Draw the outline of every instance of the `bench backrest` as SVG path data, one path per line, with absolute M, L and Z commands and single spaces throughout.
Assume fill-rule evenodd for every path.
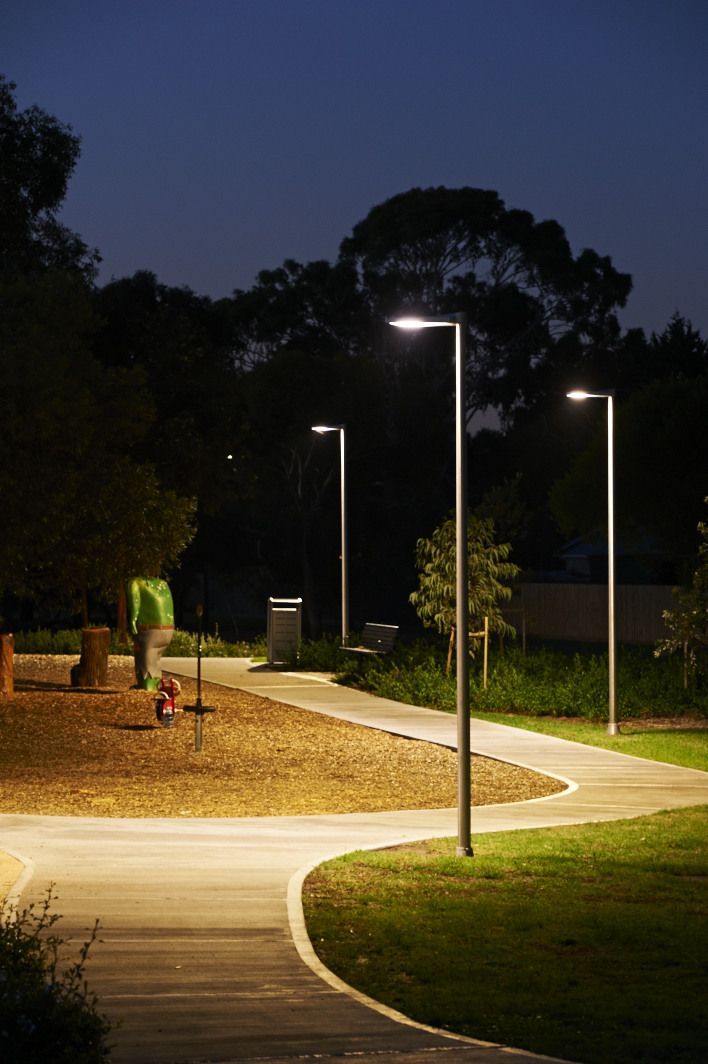
M 361 645 L 367 649 L 376 650 L 387 652 L 392 650 L 399 630 L 398 625 L 389 625 L 367 622 L 364 627 L 362 632 Z

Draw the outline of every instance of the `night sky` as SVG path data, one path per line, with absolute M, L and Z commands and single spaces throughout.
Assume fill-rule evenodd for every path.
M 538 220 L 554 217 L 564 228 L 575 252 L 590 246 L 635 278 L 623 324 L 661 331 L 676 310 L 708 335 L 708 3 L 702 0 L 113 0 L 4 0 L 0 14 L 0 70 L 16 83 L 20 108 L 35 103 L 68 124 L 82 137 L 82 154 L 69 191 L 62 219 L 103 255 L 100 282 L 148 268 L 163 282 L 219 298 L 252 285 L 259 270 L 278 267 L 285 258 L 335 260 L 340 242 L 374 205 L 413 186 L 472 186 L 497 190 L 508 206 L 530 210 Z

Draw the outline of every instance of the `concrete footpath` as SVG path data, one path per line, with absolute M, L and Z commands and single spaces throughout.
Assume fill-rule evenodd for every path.
M 342 1062 L 354 1056 L 359 1064 L 463 1064 L 491 1064 L 519 1056 L 529 1061 L 548 1059 L 507 1047 L 458 1038 L 417 1026 L 347 988 L 318 963 L 304 930 L 299 889 L 309 868 L 338 853 L 457 833 L 455 809 L 324 816 L 227 819 L 124 819 L 0 816 L 0 847 L 23 861 L 26 868 L 13 890 L 22 905 L 41 898 L 52 881 L 58 896 L 59 934 L 82 942 L 97 916 L 101 922 L 100 942 L 92 949 L 87 975 L 104 1011 L 121 1024 L 114 1030 L 114 1064 L 162 1064 L 317 1061 Z M 650 762 L 500 725 L 472 721 L 471 750 L 565 779 L 567 790 L 549 799 L 472 809 L 472 834 L 616 819 L 708 802 L 708 773 Z M 203 659 L 202 679 L 244 689 L 291 705 L 407 736 L 455 747 L 455 719 L 450 715 L 400 704 L 332 684 L 325 677 L 293 674 L 235 659 Z M 164 659 L 164 671 L 195 677 L 195 659 Z

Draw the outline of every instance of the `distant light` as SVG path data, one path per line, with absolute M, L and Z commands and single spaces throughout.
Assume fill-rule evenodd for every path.
M 568 393 L 567 392 L 567 397 L 574 400 L 583 400 L 588 398 L 589 396 L 587 392 L 582 390 L 574 390 Z
M 226 458 L 228 459 L 226 460 L 233 460 L 233 454 L 227 454 Z
M 316 426 L 312 426 L 312 431 L 316 432 L 320 434 L 335 431 L 339 431 L 343 426 L 336 426 L 318 425 Z

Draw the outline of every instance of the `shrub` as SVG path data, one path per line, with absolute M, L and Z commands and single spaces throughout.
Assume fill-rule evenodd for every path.
M 607 658 L 606 654 L 576 653 L 571 655 L 545 649 L 534 650 L 525 655 L 519 648 L 509 648 L 504 654 L 491 656 L 487 689 L 483 687 L 481 663 L 477 658 L 471 665 L 470 700 L 472 709 L 489 711 L 603 720 L 607 712 L 608 686 Z M 340 676 L 340 681 L 398 701 L 454 712 L 456 703 L 455 676 L 445 677 L 440 648 L 419 644 L 411 648 L 397 647 L 393 654 L 363 663 L 357 667 L 347 666 Z M 621 718 L 672 717 L 684 715 L 708 715 L 708 690 L 699 686 L 689 691 L 683 690 L 674 664 L 670 661 L 657 661 L 648 650 L 640 648 L 620 648 L 617 664 L 617 707 Z
M 495 659 L 486 691 L 482 690 L 481 681 L 476 677 L 472 692 L 472 705 L 481 709 L 555 716 L 580 717 L 591 720 L 603 720 L 607 712 L 608 688 L 607 654 L 567 654 L 546 650 L 534 650 L 525 656 L 514 647 L 503 656 Z M 697 689 L 689 692 L 681 690 L 676 671 L 671 662 L 657 662 L 648 649 L 623 647 L 619 650 L 617 660 L 617 711 L 622 718 L 669 717 L 691 714 L 708 715 L 708 698 Z
M 21 912 L 12 907 L 3 906 L 0 928 L 0 1058 L 6 1061 L 31 1062 L 50 1061 L 54 1064 L 95 1064 L 108 1058 L 109 1050 L 106 1040 L 110 1030 L 110 1021 L 98 1012 L 96 996 L 88 992 L 84 976 L 84 966 L 98 930 L 97 922 L 90 938 L 81 948 L 78 961 L 62 972 L 58 972 L 58 951 L 65 941 L 49 932 L 60 917 L 51 913 L 52 887 L 38 910 L 32 905 Z
M 81 629 L 64 629 L 53 632 L 47 629 L 39 629 L 33 631 L 16 633 L 14 637 L 15 652 L 29 654 L 79 654 L 81 650 Z
M 289 664 L 307 670 L 321 672 L 337 672 L 342 664 L 342 659 L 348 656 L 341 653 L 341 641 L 339 636 L 325 635 L 316 640 L 303 640 L 300 645 L 298 654 L 296 659 L 292 659 Z
M 55 654 L 78 655 L 81 651 L 81 629 L 68 629 L 51 632 L 47 629 L 15 633 L 15 652 L 19 654 Z M 256 656 L 260 653 L 265 653 L 265 638 L 255 640 L 253 644 L 243 643 L 230 643 L 223 640 L 217 635 L 204 634 L 202 638 L 202 655 L 206 657 L 241 657 Z M 197 656 L 197 634 L 176 628 L 168 650 L 168 656 Z M 133 655 L 132 639 L 127 644 L 119 643 L 117 632 L 112 631 L 109 653 L 113 655 Z
M 411 645 L 397 644 L 393 652 L 387 655 L 366 657 L 342 655 L 339 678 L 342 682 L 393 700 L 447 710 L 454 711 L 456 702 L 454 678 L 445 674 L 445 653 L 442 645 L 419 641 Z

